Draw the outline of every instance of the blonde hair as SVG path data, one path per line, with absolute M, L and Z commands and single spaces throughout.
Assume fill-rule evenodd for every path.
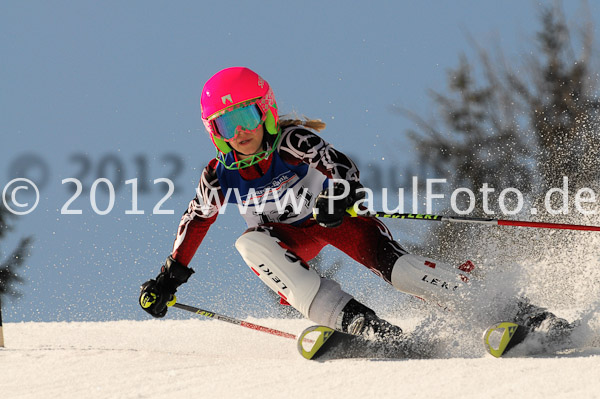
M 299 117 L 296 115 L 283 115 L 279 122 L 281 130 L 291 126 L 299 126 L 306 127 L 315 131 L 319 132 L 325 129 L 326 125 L 324 122 L 319 119 L 309 119 L 305 116 Z

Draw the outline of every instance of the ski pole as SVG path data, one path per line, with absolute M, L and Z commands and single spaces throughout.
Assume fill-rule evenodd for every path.
M 591 226 L 572 224 L 551 223 L 507 220 L 488 218 L 482 218 L 462 216 L 445 216 L 429 214 L 396 213 L 378 212 L 368 214 L 372 216 L 380 218 L 405 219 L 443 222 L 462 223 L 472 223 L 489 225 L 512 226 L 538 228 L 573 230 L 594 231 L 600 231 L 600 226 Z M 354 212 L 353 216 L 357 215 Z
M 176 303 L 171 306 L 177 308 L 187 311 L 233 324 L 274 335 L 295 340 L 297 336 L 290 333 L 285 332 L 277 330 L 240 320 L 229 317 L 195 307 L 179 303 Z

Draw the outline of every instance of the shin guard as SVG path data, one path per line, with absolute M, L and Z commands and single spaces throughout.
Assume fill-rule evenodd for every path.
M 267 233 L 256 231 L 250 231 L 243 234 L 236 242 L 236 247 L 246 263 L 259 278 L 271 289 L 306 317 L 309 317 L 309 310 L 321 284 L 321 278 L 315 271 L 311 269 L 299 258 L 295 254 L 279 245 L 280 241 Z
M 421 256 L 410 254 L 406 254 L 399 257 L 393 267 L 391 277 L 392 285 L 397 289 L 403 292 L 413 295 L 430 302 L 435 302 L 444 307 L 449 306 L 455 301 L 459 300 L 460 296 L 467 288 L 468 277 L 460 270 L 447 265 Z

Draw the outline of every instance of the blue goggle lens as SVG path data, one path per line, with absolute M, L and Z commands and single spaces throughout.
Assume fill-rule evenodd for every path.
M 257 104 L 251 105 L 233 110 L 215 119 L 214 122 L 219 134 L 226 139 L 231 139 L 235 136 L 237 127 L 240 127 L 246 130 L 253 130 L 257 128 L 261 122 L 262 116 Z

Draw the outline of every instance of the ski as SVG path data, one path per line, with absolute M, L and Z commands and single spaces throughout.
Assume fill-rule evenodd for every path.
M 356 358 L 369 359 L 384 359 L 431 358 L 432 344 L 414 345 L 409 337 L 401 342 L 369 340 L 361 337 L 343 333 L 324 326 L 315 325 L 307 328 L 298 336 L 297 345 L 298 351 L 305 359 L 321 361 Z M 488 353 L 497 358 L 505 356 L 516 347 L 531 337 L 535 345 L 525 351 L 527 356 L 538 354 L 540 350 L 545 351 L 572 349 L 577 349 L 569 345 L 568 341 L 561 342 L 554 339 L 550 340 L 541 333 L 537 332 L 532 333 L 530 329 L 513 322 L 501 322 L 493 325 L 484 331 L 483 338 L 484 347 Z M 589 348 L 600 347 L 600 338 L 595 337 L 588 340 L 584 346 Z M 563 335 L 561 340 L 567 337 Z
M 299 352 L 304 358 L 309 360 L 316 359 L 326 351 L 326 346 L 324 349 L 324 346 L 334 334 L 336 331 L 330 328 L 323 326 L 312 326 L 305 329 L 299 336 L 297 342 L 297 347 Z
M 483 335 L 483 343 L 488 353 L 497 358 L 504 356 L 519 344 L 525 345 L 519 351 L 521 355 L 530 356 L 545 353 L 552 353 L 567 350 L 581 349 L 581 347 L 592 347 L 597 346 L 594 342 L 594 337 L 588 338 L 588 342 L 581 342 L 573 341 L 573 333 L 581 324 L 581 319 L 570 323 L 565 320 L 552 316 L 552 319 L 545 319 L 546 324 L 533 327 L 528 327 L 512 322 L 502 322 L 493 325 L 486 330 Z
M 297 347 L 299 352 L 304 359 L 323 361 L 342 359 L 395 359 L 411 357 L 418 358 L 423 357 L 415 351 L 408 349 L 406 343 L 394 341 L 369 340 L 362 337 L 348 334 L 337 331 L 328 327 L 316 325 L 306 328 L 299 336 L 297 342 Z
M 297 345 L 298 351 L 305 359 L 323 361 L 338 359 L 358 358 L 371 359 L 426 358 L 430 357 L 427 346 L 411 346 L 410 338 L 403 342 L 369 340 L 361 337 L 343 333 L 324 326 L 315 325 L 307 328 L 298 336 Z M 533 332 L 528 328 L 513 322 L 501 322 L 493 325 L 484 331 L 483 338 L 484 347 L 488 353 L 497 358 L 503 357 L 518 345 L 522 343 L 531 336 L 536 345 L 527 350 L 528 355 L 534 355 L 540 350 L 540 346 L 546 350 L 554 350 L 558 348 L 569 349 L 569 341 L 564 341 L 569 334 L 569 329 L 566 335 L 560 335 L 558 342 L 555 337 L 549 340 L 543 333 Z M 586 347 L 600 347 L 600 339 L 596 338 L 588 341 Z
M 512 322 L 502 322 L 493 325 L 486 330 L 483 335 L 484 346 L 488 353 L 497 358 L 501 357 L 517 345 L 525 340 L 530 331 L 527 328 Z

